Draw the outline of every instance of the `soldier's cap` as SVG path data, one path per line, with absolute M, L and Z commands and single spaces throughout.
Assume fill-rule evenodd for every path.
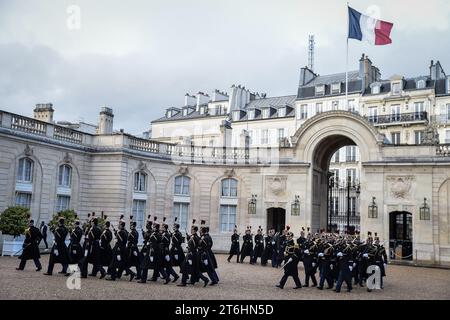
M 34 224 L 34 220 L 32 218 L 31 220 L 30 218 L 29 223 Z
M 119 220 L 122 220 L 124 217 L 123 213 L 122 216 L 121 214 Z
M 133 215 L 130 215 L 130 221 L 134 220 L 133 219 Z
M 95 216 L 95 212 L 92 212 L 92 216 Z
M 166 217 L 164 216 L 163 218 L 163 222 L 165 222 L 166 221 Z
M 66 220 L 62 217 L 61 216 L 58 220 L 59 223 L 64 223 L 65 221 Z
M 157 220 L 157 216 L 154 216 L 153 220 L 156 221 Z
M 130 225 L 134 227 L 136 227 L 136 221 L 131 221 Z
M 286 230 L 290 230 L 290 226 L 288 224 L 286 227 Z
M 89 212 L 87 216 L 89 218 L 91 215 Z
M 196 221 L 196 219 L 193 219 L 192 222 L 192 226 L 194 226 Z
M 110 222 L 108 221 L 106 221 L 105 224 L 108 228 L 110 226 Z
M 125 221 L 121 221 L 120 220 L 119 225 L 125 227 L 125 223 L 126 225 Z
M 98 223 L 98 218 L 93 218 L 92 221 L 94 224 Z
M 80 220 L 76 220 L 75 223 L 75 225 L 80 225 Z

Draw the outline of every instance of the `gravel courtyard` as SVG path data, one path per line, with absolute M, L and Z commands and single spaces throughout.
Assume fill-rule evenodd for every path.
M 0 299 L 140 299 L 172 299 L 176 300 L 185 299 L 262 299 L 346 299 L 450 299 L 450 270 L 389 265 L 387 270 L 388 275 L 385 279 L 385 289 L 367 292 L 365 288 L 356 287 L 351 293 L 346 293 L 344 284 L 342 292 L 338 294 L 330 290 L 321 291 L 311 287 L 293 290 L 294 284 L 290 278 L 283 290 L 274 287 L 282 275 L 281 270 L 257 265 L 228 263 L 225 255 L 217 255 L 219 266 L 218 272 L 221 280 L 219 286 L 209 286 L 205 288 L 199 283 L 194 286 L 178 287 L 173 282 L 165 286 L 161 280 L 156 283 L 150 281 L 146 284 L 130 283 L 127 277 L 115 282 L 107 281 L 96 278 L 81 279 L 81 290 L 69 290 L 66 286 L 67 277 L 57 274 L 61 267 L 56 265 L 53 277 L 44 276 L 41 272 L 35 272 L 33 261 L 28 261 L 25 271 L 16 271 L 19 262 L 18 258 L 6 257 L 0 257 Z M 48 260 L 48 255 L 44 255 L 41 261 L 45 272 Z M 300 277 L 303 283 L 304 273 L 300 266 Z

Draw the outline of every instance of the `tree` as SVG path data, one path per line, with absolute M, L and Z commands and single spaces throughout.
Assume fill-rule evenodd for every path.
M 0 231 L 4 234 L 11 235 L 15 238 L 19 236 L 24 233 L 28 226 L 28 220 L 30 216 L 30 212 L 28 208 L 23 207 L 19 206 L 15 206 L 9 207 L 0 215 Z

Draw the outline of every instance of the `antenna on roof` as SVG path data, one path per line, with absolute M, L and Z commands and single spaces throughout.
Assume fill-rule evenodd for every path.
M 312 72 L 314 69 L 314 50 L 315 44 L 314 35 L 309 35 L 308 54 L 308 67 Z

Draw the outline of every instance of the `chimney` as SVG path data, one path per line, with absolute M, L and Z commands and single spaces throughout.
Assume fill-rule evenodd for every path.
M 438 60 L 435 64 L 433 60 L 431 60 L 430 67 L 430 74 L 431 80 L 435 80 L 444 79 L 446 76 L 444 71 L 439 61 Z
M 197 104 L 197 100 L 195 96 L 193 94 L 192 96 L 187 93 L 185 95 L 185 100 L 184 104 L 185 108 L 187 106 L 196 106 Z
M 196 102 L 196 111 L 200 111 L 199 110 L 200 105 L 207 103 L 206 104 L 210 101 L 210 96 L 202 92 L 198 92 L 196 96 L 197 101 Z
M 222 92 L 216 89 L 213 94 L 212 97 L 212 101 L 214 102 L 219 101 L 228 100 L 229 98 L 228 94 L 224 92 Z
M 113 111 L 111 108 L 104 106 L 103 108 L 102 106 L 99 116 L 98 134 L 112 134 L 113 132 L 113 117 L 114 119 Z
M 303 86 L 305 85 L 315 78 L 317 75 L 311 70 L 306 66 L 302 68 L 301 67 L 300 77 L 299 86 Z
M 43 103 L 41 104 L 36 104 L 34 111 L 34 118 L 38 120 L 47 122 L 51 123 L 55 122 L 53 120 L 53 116 L 54 110 L 52 106 L 52 103 Z
M 378 75 L 376 74 L 379 73 L 379 72 L 377 68 L 373 69 L 372 63 L 368 56 L 367 56 L 363 53 L 361 58 L 359 61 L 359 76 L 362 80 L 362 90 L 368 89 L 370 85 Z

